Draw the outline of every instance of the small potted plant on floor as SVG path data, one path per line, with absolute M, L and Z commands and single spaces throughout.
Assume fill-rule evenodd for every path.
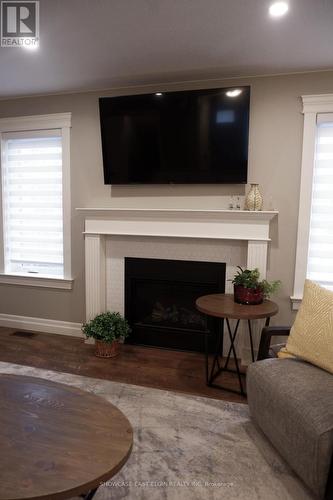
M 114 357 L 118 355 L 120 351 L 120 340 L 125 338 L 130 334 L 130 329 L 127 320 L 121 316 L 119 312 L 107 312 L 97 315 L 95 318 L 83 325 L 83 331 L 87 338 L 95 338 L 95 354 L 96 356 L 105 358 Z
M 258 269 L 250 270 L 246 269 L 244 270 L 239 266 L 237 266 L 239 270 L 234 277 L 232 281 L 234 285 L 234 301 L 237 303 L 251 305 L 256 305 L 262 303 L 264 299 L 269 297 L 272 294 L 276 292 L 281 283 L 279 280 L 269 282 L 266 280 L 260 280 L 260 273 Z

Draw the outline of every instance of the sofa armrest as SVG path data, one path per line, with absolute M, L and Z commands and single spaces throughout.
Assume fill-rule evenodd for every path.
M 291 327 L 275 326 L 277 327 L 267 327 L 263 328 L 260 341 L 257 359 L 257 361 L 262 360 L 268 358 L 269 350 L 272 336 L 289 336 Z

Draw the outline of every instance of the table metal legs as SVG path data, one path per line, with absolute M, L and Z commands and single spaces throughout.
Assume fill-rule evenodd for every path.
M 233 333 L 231 329 L 229 319 L 226 317 L 226 322 L 228 334 L 230 341 L 230 345 L 226 359 L 223 365 L 223 328 L 219 327 L 217 331 L 217 337 L 216 346 L 211 369 L 209 370 L 208 334 L 205 337 L 205 362 L 206 382 L 208 386 L 222 389 L 231 392 L 246 396 L 246 393 L 244 389 L 242 377 L 245 377 L 245 373 L 241 373 L 235 346 L 235 342 L 237 335 L 240 321 L 238 318 Z M 236 390 L 214 383 L 215 379 L 222 373 L 226 371 L 237 374 L 240 390 Z M 253 363 L 255 360 L 251 322 L 250 320 L 247 320 L 250 343 L 251 351 L 251 356 Z M 229 363 L 231 356 L 233 354 L 236 370 L 228 368 Z M 266 318 L 265 326 L 269 326 L 270 318 Z
M 97 490 L 97 488 L 92 490 L 90 490 L 87 494 L 83 494 L 79 496 L 85 500 L 92 500 Z

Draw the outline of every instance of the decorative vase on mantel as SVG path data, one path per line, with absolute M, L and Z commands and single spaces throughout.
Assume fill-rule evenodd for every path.
M 259 188 L 259 184 L 253 183 L 251 183 L 251 187 L 245 199 L 245 210 L 254 211 L 261 211 L 263 207 L 263 198 L 260 192 Z

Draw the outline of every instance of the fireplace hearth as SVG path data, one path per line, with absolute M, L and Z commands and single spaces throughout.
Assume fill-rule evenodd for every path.
M 125 258 L 125 315 L 130 324 L 132 332 L 127 342 L 135 344 L 191 351 L 204 351 L 204 342 L 205 336 L 209 331 L 209 348 L 213 351 L 216 329 L 222 325 L 212 319 L 208 319 L 196 310 L 195 301 L 199 296 L 212 293 L 223 293 L 225 289 L 225 270 L 227 266 L 223 263 L 139 258 Z

